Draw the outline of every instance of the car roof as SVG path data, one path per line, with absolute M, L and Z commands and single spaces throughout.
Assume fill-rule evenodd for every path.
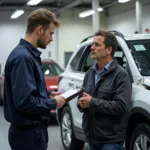
M 126 41 L 131 40 L 139 40 L 150 39 L 150 34 L 134 34 L 130 35 L 124 36 L 125 40 L 128 40 Z
M 126 41 L 139 40 L 150 39 L 150 34 L 137 34 L 125 35 L 125 36 L 121 33 L 117 31 L 109 31 L 112 33 L 116 36 L 118 36 L 126 40 Z M 80 44 L 82 45 L 82 42 L 83 44 L 84 42 L 83 46 L 85 44 L 91 43 L 93 40 L 94 35 L 93 35 L 91 36 L 90 36 L 82 40 Z

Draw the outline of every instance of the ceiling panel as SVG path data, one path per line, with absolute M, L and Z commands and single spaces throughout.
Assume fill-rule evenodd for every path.
M 28 10 L 26 9 L 37 9 L 35 8 L 43 7 L 53 9 L 53 11 L 56 11 L 60 9 L 60 10 L 64 10 L 68 8 L 77 7 L 87 7 L 91 8 L 92 4 L 92 0 L 44 0 L 36 6 L 32 7 L 34 6 L 28 6 L 25 4 L 29 1 L 27 0 L 0 0 L 0 10 L 7 10 L 20 9 L 20 8 Z M 108 5 L 112 5 L 111 4 L 118 1 L 116 0 L 99 0 L 100 4 L 100 6 L 104 7 Z

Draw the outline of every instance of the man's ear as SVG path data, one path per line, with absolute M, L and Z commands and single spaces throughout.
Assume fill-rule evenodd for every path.
M 43 30 L 42 26 L 38 26 L 37 28 L 37 32 L 39 35 L 43 34 L 44 30 Z
M 43 34 L 44 30 L 42 28 L 40 32 L 42 33 L 40 34 Z

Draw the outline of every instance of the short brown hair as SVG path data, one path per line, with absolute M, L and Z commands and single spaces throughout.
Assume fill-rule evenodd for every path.
M 111 55 L 113 58 L 115 51 L 116 51 L 118 47 L 118 43 L 116 37 L 114 36 L 115 35 L 110 32 L 100 30 L 96 32 L 95 35 L 96 36 L 103 36 L 104 38 L 104 43 L 106 48 L 110 46 L 112 47 L 112 51 Z
M 30 16 L 28 18 L 27 24 L 27 28 L 26 33 L 32 33 L 37 26 L 41 25 L 44 29 L 44 30 L 48 27 L 50 23 L 52 23 L 57 27 L 61 26 L 60 25 L 60 22 L 59 21 L 51 11 L 43 8 L 39 8 L 41 9 L 38 9 L 32 12 Z

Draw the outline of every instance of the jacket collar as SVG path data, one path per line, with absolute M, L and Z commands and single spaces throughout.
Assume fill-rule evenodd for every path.
M 102 72 L 103 70 L 107 71 L 111 65 L 112 61 L 113 63 L 113 58 L 111 61 L 102 68 Z M 98 67 L 98 63 L 97 63 L 91 67 L 93 67 L 93 70 L 94 68 L 97 73 L 98 71 L 97 72 L 98 68 L 97 70 Z
M 41 54 L 41 52 L 30 43 L 27 41 L 23 39 L 20 39 L 20 44 L 21 44 L 27 47 L 30 52 L 37 57 L 39 57 Z
M 113 58 L 113 60 L 110 65 L 107 71 L 104 75 L 107 74 L 113 70 L 117 67 L 118 63 L 116 59 L 117 58 Z M 95 71 L 95 64 L 91 67 L 91 71 Z

